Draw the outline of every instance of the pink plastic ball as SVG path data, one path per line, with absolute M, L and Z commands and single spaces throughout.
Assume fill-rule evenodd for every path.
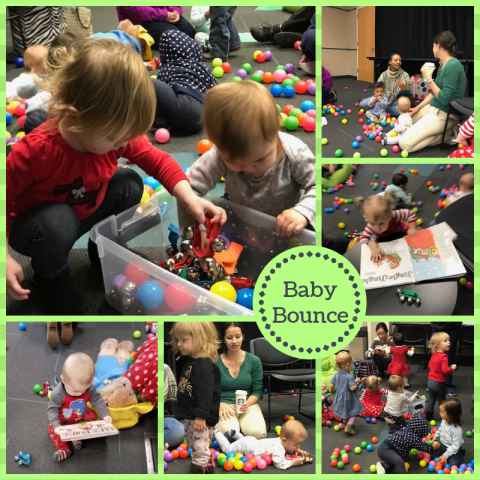
M 349 452 L 351 448 L 350 445 L 346 444 L 343 449 L 347 452 Z
M 368 129 L 368 126 L 367 125 L 363 125 L 363 127 L 362 127 L 364 131 Z M 363 120 L 362 118 L 361 120 Z
M 242 467 L 243 471 L 245 471 L 247 473 L 251 472 L 251 471 L 253 468 L 252 464 L 249 462 L 245 462 Z
M 248 459 L 250 459 L 254 457 L 252 454 L 248 453 L 244 455 L 246 456 L 245 457 Z
M 312 109 L 308 109 L 310 110 L 307 110 L 306 114 L 310 117 L 316 118 L 316 110 Z
M 334 115 L 336 117 L 339 115 L 338 112 L 335 112 Z
M 348 90 L 348 87 L 345 87 L 345 90 Z
M 447 169 L 451 169 L 451 165 L 447 165 Z
M 397 145 L 393 145 L 392 150 L 395 154 L 396 153 L 399 151 L 399 146 Z
M 164 144 L 165 143 L 170 139 L 170 133 L 167 129 L 161 128 L 155 132 L 155 137 L 158 143 Z
M 359 103 L 355 103 L 355 107 L 358 107 L 359 105 Z
M 351 109 L 348 109 L 347 112 L 347 114 L 351 114 Z
M 258 464 L 259 459 L 260 460 L 262 460 L 262 457 L 258 455 L 255 455 L 253 458 L 255 459 Z
M 343 108 L 343 105 L 339 105 L 339 107 L 342 111 Z
M 286 78 L 287 74 L 284 70 L 278 69 L 280 70 L 276 70 L 273 75 L 274 81 L 278 83 L 282 83 Z
M 381 126 L 379 126 L 378 128 L 378 132 L 379 130 L 380 132 L 383 131 L 383 127 Z
M 265 469 L 267 465 L 268 464 L 264 461 L 266 460 L 261 459 L 257 461 L 257 468 L 259 468 L 261 470 Z
M 266 463 L 268 465 L 272 464 L 272 459 L 270 455 L 265 455 L 263 458 L 263 459 Z
M 339 423 L 338 426 L 340 429 L 343 429 L 344 427 L 343 423 Z

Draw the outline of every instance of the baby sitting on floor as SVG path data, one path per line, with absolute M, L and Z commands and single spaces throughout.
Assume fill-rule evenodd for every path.
M 401 114 L 398 118 L 397 122 L 390 132 L 389 132 L 383 136 L 381 141 L 382 145 L 392 145 L 399 144 L 401 138 L 413 124 L 412 119 L 409 113 L 411 103 L 409 97 L 401 96 L 397 102 L 397 109 Z

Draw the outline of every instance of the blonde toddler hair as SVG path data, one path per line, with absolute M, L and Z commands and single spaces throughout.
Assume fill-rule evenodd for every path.
M 449 340 L 450 336 L 445 332 L 438 332 L 433 334 L 428 343 L 428 348 L 432 353 L 436 352 L 440 344 L 445 340 Z
M 375 392 L 379 390 L 382 380 L 380 377 L 377 377 L 373 375 L 367 377 L 365 377 L 361 379 L 361 385 L 369 391 L 371 392 Z
M 49 107 L 49 117 L 57 117 L 51 128 L 57 124 L 61 124 L 67 117 L 71 117 L 71 121 L 64 125 L 71 132 L 88 132 L 110 136 L 115 143 L 132 139 L 147 132 L 153 123 L 156 106 L 156 98 L 153 84 L 140 56 L 131 48 L 111 39 L 90 39 L 74 48 L 58 47 L 55 56 L 58 60 L 62 55 L 62 60 L 58 65 L 47 63 L 47 79 L 37 83 L 41 88 L 50 92 L 52 96 Z M 71 111 L 71 106 L 78 110 L 76 114 Z
M 171 340 L 171 347 L 175 354 L 179 353 L 177 342 L 177 339 L 186 334 L 192 336 L 193 340 L 193 352 L 197 357 L 206 358 L 210 358 L 215 363 L 218 358 L 218 350 L 221 343 L 218 337 L 218 333 L 213 322 L 175 322 L 170 330 Z
M 307 438 L 308 434 L 305 428 L 301 422 L 297 420 L 288 420 L 281 426 L 280 435 L 278 436 L 288 439 L 296 439 L 300 444 Z
M 94 363 L 88 355 L 79 352 L 71 355 L 67 358 L 63 366 L 62 373 L 63 381 L 69 383 L 73 381 L 83 386 L 90 385 L 92 384 L 95 374 L 95 368 Z
M 31 45 L 25 50 L 23 59 L 24 61 L 24 68 L 27 73 L 42 75 L 44 72 L 48 55 L 48 48 L 43 45 Z
M 280 115 L 273 97 L 264 87 L 253 81 L 248 81 L 224 83 L 213 88 L 207 92 L 205 96 L 203 118 L 206 131 L 210 140 L 220 149 L 237 158 L 244 158 L 248 153 L 252 141 L 259 137 L 268 142 L 273 141 L 277 136 L 280 129 Z
M 397 391 L 400 387 L 404 387 L 405 382 L 404 381 L 403 377 L 398 375 L 391 375 L 388 381 L 388 387 L 390 391 Z
M 335 364 L 336 368 L 340 370 L 344 370 L 347 365 L 353 364 L 354 358 L 353 360 L 353 356 L 350 353 L 346 352 L 339 352 L 336 356 L 335 360 Z
M 472 173 L 468 173 L 466 174 L 465 174 L 461 177 L 459 182 L 460 186 L 463 191 L 467 191 L 469 192 L 474 190 L 474 174 Z
M 365 199 L 362 197 L 357 197 L 354 203 L 357 210 L 361 211 L 362 207 L 365 215 L 369 215 L 374 221 L 388 217 L 391 217 L 393 209 L 396 203 L 396 195 L 391 190 L 387 190 L 383 196 L 379 195 L 372 195 Z

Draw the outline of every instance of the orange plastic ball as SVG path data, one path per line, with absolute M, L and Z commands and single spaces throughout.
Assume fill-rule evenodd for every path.
M 204 140 L 200 140 L 197 145 L 197 149 L 200 155 L 202 155 L 209 151 L 213 146 L 212 142 L 211 141 L 207 139 L 202 139 Z
M 262 78 L 263 82 L 266 83 L 271 83 L 273 80 L 273 74 L 270 72 L 265 72 Z
M 10 115 L 15 115 L 15 108 L 14 108 L 9 105 L 7 105 L 6 108 L 6 112 L 12 114 Z
M 297 118 L 299 122 L 299 126 L 303 126 L 304 120 L 309 117 L 308 116 L 306 113 L 302 112 L 297 115 Z
M 355 464 L 353 467 L 353 471 L 357 472 L 360 471 L 360 466 L 359 464 Z
M 430 182 L 429 180 L 427 183 L 427 186 L 431 186 L 432 184 L 431 180 Z
M 372 439 L 372 443 L 374 444 L 378 442 L 378 438 L 377 437 L 373 437 Z
M 153 188 L 149 185 L 144 185 L 144 191 L 148 192 L 151 197 L 154 193 L 154 192 Z
M 415 176 L 416 175 L 418 174 L 418 170 L 416 168 L 414 171 Z
M 226 461 L 223 465 L 224 470 L 229 471 L 231 471 L 233 468 L 233 463 L 230 461 Z
M 171 453 L 172 454 L 174 459 L 177 459 L 178 458 L 180 454 L 179 454 L 178 450 L 174 449 L 176 450 L 172 450 Z
M 249 459 L 250 464 L 251 462 L 252 468 L 256 468 L 257 464 L 256 460 L 252 457 L 253 458 Z

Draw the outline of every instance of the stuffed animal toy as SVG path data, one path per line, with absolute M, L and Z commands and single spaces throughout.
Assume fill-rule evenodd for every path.
M 132 388 L 131 382 L 127 378 L 122 376 L 114 380 L 107 385 L 99 392 L 103 398 L 108 408 L 123 408 L 138 404 L 137 398 Z
M 130 341 L 124 341 L 120 343 L 114 338 L 110 338 L 103 341 L 100 347 L 99 357 L 115 356 L 117 360 L 119 365 L 122 366 L 125 361 L 129 359 L 134 349 L 134 344 Z

